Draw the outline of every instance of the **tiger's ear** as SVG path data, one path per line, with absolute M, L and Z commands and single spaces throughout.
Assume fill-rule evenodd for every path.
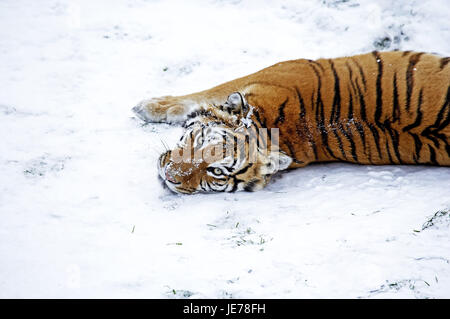
M 234 112 L 232 113 L 239 113 L 241 112 L 246 113 L 248 109 L 248 105 L 247 102 L 242 94 L 238 92 L 234 92 L 228 96 L 226 103 L 226 106 Z
M 273 174 L 277 172 L 277 171 L 284 170 L 288 168 L 292 162 L 292 158 L 281 152 L 275 151 L 270 153 L 268 157 L 268 161 L 265 166 L 264 169 L 264 173 L 267 174 Z

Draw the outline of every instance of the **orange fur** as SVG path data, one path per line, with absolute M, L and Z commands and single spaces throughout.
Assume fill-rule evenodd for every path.
M 232 92 L 240 92 L 254 109 L 251 118 L 258 127 L 280 128 L 280 149 L 293 159 L 290 167 L 300 167 L 312 162 L 341 161 L 363 164 L 426 164 L 450 166 L 450 75 L 449 58 L 419 52 L 373 52 L 368 54 L 332 59 L 307 60 L 303 59 L 281 62 L 255 73 L 197 93 L 176 97 L 166 97 L 143 101 L 135 110 L 144 120 L 174 122 L 184 121 L 189 113 L 196 110 L 210 110 L 211 114 L 221 113 L 215 106 L 223 103 Z M 225 116 L 218 114 L 224 121 L 228 121 Z
M 224 102 L 230 93 L 237 91 L 243 93 L 250 105 L 256 108 L 262 126 L 280 128 L 280 147 L 287 154 L 304 163 L 323 161 L 345 161 L 364 164 L 425 164 L 450 165 L 449 87 L 450 77 L 449 59 L 433 55 L 406 51 L 402 52 L 377 52 L 349 57 L 311 61 L 304 59 L 282 62 L 245 77 L 228 82 L 208 90 L 180 97 L 167 97 L 158 103 L 154 111 L 182 114 L 185 101 L 201 105 Z M 303 166 L 294 162 L 291 167 Z

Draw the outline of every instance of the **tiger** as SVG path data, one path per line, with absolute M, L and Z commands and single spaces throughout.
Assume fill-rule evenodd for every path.
M 138 118 L 146 122 L 181 124 L 184 128 L 184 133 L 176 147 L 161 154 L 157 162 L 159 177 L 170 190 L 182 194 L 191 194 L 209 192 L 255 191 L 263 189 L 277 172 L 289 169 L 300 168 L 312 163 L 337 161 L 368 165 L 407 164 L 450 166 L 450 77 L 449 58 L 429 53 L 410 51 L 398 51 L 382 52 L 374 51 L 369 53 L 338 58 L 302 59 L 280 62 L 254 73 L 193 94 L 146 99 L 140 102 L 132 109 Z M 174 154 L 189 153 L 202 149 L 215 148 L 220 152 L 226 140 L 242 138 L 243 130 L 268 129 L 265 141 L 259 137 L 253 160 L 249 161 L 248 140 L 231 155 L 208 161 L 201 158 L 176 161 Z M 268 149 L 272 129 L 278 129 L 278 146 Z

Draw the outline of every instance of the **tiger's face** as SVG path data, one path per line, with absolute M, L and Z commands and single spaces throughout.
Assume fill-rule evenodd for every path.
M 158 167 L 159 175 L 169 189 L 177 193 L 192 194 L 199 192 L 233 192 L 242 190 L 249 191 L 255 191 L 264 188 L 270 180 L 271 176 L 278 171 L 288 168 L 292 161 L 290 157 L 278 151 L 267 152 L 256 146 L 252 151 L 252 146 L 244 132 L 225 125 L 209 124 L 199 122 L 186 129 L 185 133 L 176 147 L 162 154 L 158 161 Z

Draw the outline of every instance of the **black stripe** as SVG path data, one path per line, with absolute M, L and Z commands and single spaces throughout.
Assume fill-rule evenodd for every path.
M 353 100 L 351 91 L 348 85 L 349 101 L 349 108 L 347 118 L 347 126 L 345 129 L 340 121 L 341 113 L 340 115 L 341 107 L 340 84 L 339 78 L 335 69 L 334 64 L 331 60 L 329 60 L 331 68 L 333 73 L 334 79 L 334 94 L 332 110 L 331 114 L 330 119 L 331 124 L 334 124 L 333 132 L 338 141 L 338 145 L 343 156 L 347 161 L 347 156 L 344 149 L 343 144 L 339 135 L 338 130 L 342 133 L 349 143 L 351 148 L 352 158 L 357 162 L 357 158 L 355 145 L 353 139 L 350 126 L 350 122 L 353 118 Z M 350 79 L 350 83 L 353 85 L 351 81 L 352 75 L 352 71 L 348 63 L 345 64 L 349 72 Z M 338 131 L 336 131 L 336 123 Z
M 385 127 L 384 123 L 380 121 L 383 109 L 382 86 L 383 68 L 383 64 L 382 59 L 378 51 L 374 51 L 372 54 L 377 62 L 378 72 L 376 80 L 376 105 L 374 117 L 375 125 L 380 128 L 384 133 Z M 389 146 L 388 140 L 386 136 L 386 149 L 388 154 L 389 160 L 392 164 L 393 161 Z M 380 149 L 378 149 L 379 153 L 381 159 Z M 378 148 L 378 143 L 376 140 L 377 148 Z M 377 135 L 378 137 L 378 130 Z
M 222 167 L 226 169 L 228 173 L 231 173 L 233 170 L 233 165 L 230 167 L 224 166 Z M 212 167 L 212 171 L 214 168 L 215 167 Z
M 238 180 L 237 178 L 233 176 L 232 179 L 233 177 L 233 188 L 229 191 L 231 192 L 235 192 L 237 190 L 238 186 Z
M 440 63 L 440 70 L 443 70 L 445 66 L 449 63 L 450 59 L 450 57 L 443 57 L 445 58 L 441 58 Z
M 256 143 L 257 149 L 263 148 L 264 150 L 266 147 L 266 142 L 265 137 L 263 134 L 259 134 L 263 131 L 259 131 L 259 130 L 258 126 L 253 123 L 252 123 L 248 130 L 246 130 L 252 134 L 250 136 L 252 140 L 256 140 Z M 250 147 L 249 150 L 250 152 Z
M 347 122 L 347 127 L 346 129 L 341 126 L 343 125 L 339 123 L 339 127 L 342 132 L 349 142 L 350 143 L 351 151 L 352 156 L 355 162 L 359 162 L 358 161 L 356 150 L 356 147 L 353 139 L 353 135 L 351 127 L 351 122 L 352 120 L 354 124 L 353 113 L 353 100 L 352 93 L 349 85 L 348 88 L 349 100 Z M 351 80 L 351 71 L 349 68 L 350 74 L 350 82 Z M 365 148 L 365 145 L 362 146 Z
M 359 100 L 360 110 L 360 114 L 361 118 L 364 123 L 367 123 L 365 108 L 365 101 L 359 85 L 357 81 L 355 83 L 356 85 L 357 93 Z M 364 150 L 366 150 L 366 143 L 365 136 L 364 125 L 359 122 L 356 122 L 355 125 L 357 127 L 359 135 L 361 136 L 362 141 L 364 145 Z M 368 156 L 370 162 L 371 161 L 370 146 L 369 148 L 369 152 Z
M 210 111 L 208 110 L 201 110 L 199 111 L 195 111 L 191 113 L 188 115 L 187 116 L 186 123 L 189 120 L 195 119 L 197 117 L 206 117 L 208 120 L 208 122 L 211 122 L 212 119 L 218 122 L 223 122 L 223 119 L 222 119 L 218 117 Z
M 322 142 L 324 146 L 330 155 L 331 156 L 336 159 L 340 159 L 335 156 L 328 143 L 328 133 L 325 127 L 324 122 L 324 107 L 323 102 L 321 98 L 321 78 L 319 73 L 312 64 L 309 64 L 317 77 L 318 86 L 317 91 L 316 103 L 316 116 L 315 116 L 317 127 L 321 136 Z
M 406 102 L 406 110 L 409 111 L 410 107 L 410 103 L 414 82 L 414 68 L 417 63 L 418 63 L 420 58 L 423 53 L 416 53 L 409 58 L 409 62 L 406 73 L 406 82 L 407 86 L 406 91 L 407 89 Z
M 436 146 L 436 139 L 431 137 L 431 135 L 435 136 L 436 138 L 440 140 L 446 145 L 446 150 L 449 157 L 450 155 L 450 146 L 447 140 L 447 136 L 444 134 L 438 132 L 446 127 L 450 124 L 450 87 L 448 87 L 447 92 L 446 98 L 437 116 L 434 124 L 428 127 L 423 131 L 421 135 L 432 140 Z M 447 113 L 444 120 L 444 115 L 446 111 Z
M 222 189 L 214 189 L 214 191 L 219 193 L 223 193 L 227 191 L 228 185 L 224 188 Z M 226 184 L 222 185 L 218 185 L 214 183 L 214 186 L 216 186 L 222 187 Z
M 299 102 L 299 110 L 300 110 L 299 114 L 300 118 L 304 119 L 306 115 L 306 110 L 305 106 L 304 101 L 298 88 L 296 86 L 295 88 L 296 92 Z
M 405 132 L 417 127 L 421 124 L 423 114 L 422 113 L 420 107 L 421 109 L 422 99 L 422 93 L 423 89 L 421 89 L 419 95 L 417 109 L 417 115 L 414 123 L 411 124 L 403 128 L 403 132 Z
M 400 115 L 399 100 L 397 82 L 397 75 L 398 74 L 394 73 L 393 86 L 393 122 L 400 121 Z
M 355 82 L 357 88 L 359 100 L 360 106 L 360 111 L 361 119 L 365 122 L 367 121 L 366 110 L 366 106 L 364 96 L 362 93 L 359 85 L 358 82 Z
M 386 143 L 385 144 L 388 155 L 389 161 L 391 163 L 393 163 L 393 161 L 390 150 L 388 139 L 386 139 Z
M 260 115 L 258 111 L 259 110 L 253 109 L 253 113 L 255 116 L 255 118 L 260 125 L 260 127 L 265 128 L 267 128 L 266 119 L 265 117 L 263 120 L 262 120 Z
M 330 66 L 332 70 L 334 79 L 334 95 L 332 109 L 330 117 L 330 123 L 335 123 L 339 121 L 340 113 L 341 102 L 340 91 L 340 85 L 339 78 L 335 69 L 334 64 L 332 60 L 329 60 Z
M 289 99 L 287 97 L 286 100 L 278 107 L 278 111 L 279 115 L 275 121 L 274 124 L 274 126 L 278 125 L 278 123 L 283 123 L 285 120 L 284 108 L 285 108 Z
M 251 180 L 244 186 L 244 190 L 247 191 L 251 192 L 254 191 L 255 186 L 257 186 L 257 184 L 258 180 L 256 179 L 252 179 L 254 180 Z
M 205 141 L 204 136 L 204 130 L 202 127 L 201 131 L 201 135 L 203 143 L 202 144 L 200 147 L 202 146 Z
M 256 127 L 254 127 L 255 133 L 257 135 L 258 145 L 259 148 L 266 149 L 268 144 L 267 138 L 269 136 L 265 134 L 260 134 L 258 128 Z M 267 128 L 266 131 L 267 133 Z
M 354 124 L 361 138 L 364 154 L 368 155 L 367 154 L 365 140 L 364 128 L 358 120 L 359 119 L 354 119 L 353 108 L 353 94 L 358 95 L 355 83 L 353 79 L 353 72 L 348 62 L 347 61 L 346 65 L 349 72 L 350 84 L 348 87 L 349 100 L 348 119 L 348 132 L 352 141 L 352 156 L 355 151 L 353 158 L 357 157 L 355 148 L 353 150 L 354 145 L 353 140 L 353 136 L 350 126 L 352 122 Z
M 213 191 L 216 191 L 212 186 L 210 182 L 206 181 L 205 181 L 209 189 Z
M 424 135 L 422 131 L 421 137 L 422 136 L 423 136 L 428 139 L 432 141 L 435 146 L 435 147 L 439 149 L 439 140 L 435 137 L 431 135 Z
M 176 189 L 179 191 L 187 193 L 191 193 L 195 191 L 195 189 L 191 188 L 186 188 L 177 186 Z
M 354 59 L 351 60 L 357 65 L 359 72 L 363 85 L 364 90 L 366 90 L 366 80 L 364 74 L 363 69 L 359 63 Z
M 436 118 L 436 120 L 434 124 L 428 127 L 423 131 L 426 132 L 431 132 L 433 127 L 435 130 L 433 131 L 440 131 L 450 123 L 450 109 L 449 107 L 449 112 L 447 112 L 447 116 L 445 120 L 441 123 L 443 119 L 444 114 L 446 110 L 450 105 L 450 87 L 448 87 L 447 92 L 446 98 Z
M 249 163 L 248 165 L 232 175 L 232 176 L 236 177 L 238 174 L 242 174 L 246 172 L 249 168 L 253 166 L 253 163 Z
M 289 141 L 285 141 L 285 145 L 288 147 L 290 154 L 290 156 L 295 163 L 299 164 L 303 164 L 304 162 L 297 159 L 295 155 L 295 152 L 293 146 Z
M 197 123 L 199 122 L 193 121 L 192 122 L 191 121 L 188 125 L 187 122 L 184 123 L 183 128 L 187 129 L 188 128 L 196 124 Z
M 238 140 L 237 136 L 233 136 L 234 145 L 233 146 L 233 154 L 234 158 L 232 166 L 233 169 L 237 161 L 238 151 Z
M 186 116 L 187 120 L 192 119 L 190 118 L 194 118 L 200 115 L 200 111 L 195 111 L 193 112 L 192 112 Z
M 231 191 L 229 192 L 235 192 L 237 189 L 239 184 L 241 183 L 245 183 L 245 181 L 237 178 L 238 177 L 232 176 L 234 184 L 233 183 L 233 187 Z
M 239 158 L 242 159 L 244 158 L 249 159 L 250 157 L 250 137 L 247 133 L 244 137 L 244 144 L 242 145 L 244 149 L 239 155 Z M 247 148 L 245 147 L 246 145 L 248 146 Z
M 339 129 L 350 144 L 351 149 L 351 153 L 353 158 L 355 162 L 358 162 L 358 158 L 357 157 L 355 144 L 353 138 L 353 136 L 351 132 L 351 129 L 346 130 L 342 125 L 343 124 L 339 123 L 338 126 Z
M 346 161 L 347 158 L 344 150 L 342 141 L 335 128 L 333 128 L 332 131 L 334 134 L 338 142 L 338 146 L 342 155 Z
M 413 51 L 411 51 L 407 50 L 409 51 L 404 51 L 402 55 L 402 57 L 404 57 L 412 52 Z
M 450 124 L 450 85 L 447 90 L 446 99 L 441 109 L 440 114 L 442 111 L 442 115 L 440 116 L 443 116 L 443 111 L 447 106 L 448 110 L 447 115 L 445 120 L 440 124 L 438 125 L 437 130 L 439 131 L 443 129 Z
M 377 51 L 372 52 L 372 54 L 375 57 L 378 68 L 378 72 L 376 80 L 376 99 L 375 120 L 375 124 L 382 129 L 384 129 L 384 127 L 380 120 L 382 113 L 382 107 L 383 109 L 382 100 L 382 83 L 381 83 L 383 72 L 383 65 L 382 60 Z
M 319 67 L 321 70 L 322 71 L 324 72 L 325 71 L 323 66 L 319 63 L 317 61 L 311 60 L 307 60 L 308 62 L 314 65 Z
M 436 153 L 432 146 L 430 145 L 428 145 L 428 146 L 430 153 L 430 162 L 435 165 L 439 165 L 438 164 L 436 160 Z
M 416 134 L 408 132 L 413 138 L 414 140 L 415 146 L 415 150 L 414 161 L 417 163 L 419 163 L 420 157 L 420 152 L 422 147 L 422 143 L 420 139 Z
M 399 133 L 391 127 L 391 124 L 387 119 L 384 124 L 392 140 L 392 142 L 393 148 L 399 163 L 401 164 L 403 163 L 399 150 Z
M 208 191 L 204 188 L 203 184 L 203 180 L 200 181 L 200 186 L 203 191 L 207 192 Z
M 353 115 L 353 97 L 352 93 L 350 89 L 350 87 L 348 87 L 349 98 L 348 107 L 348 112 L 347 116 L 348 120 L 354 120 Z
M 356 151 L 356 147 L 353 139 L 353 135 L 349 132 L 347 136 L 346 134 L 347 139 L 350 141 L 351 147 L 351 153 L 353 158 L 355 162 L 359 162 L 358 157 Z
M 379 134 L 377 129 L 370 123 L 366 123 L 369 128 L 371 132 L 375 142 L 377 151 L 380 159 L 382 159 L 381 150 L 379 143 Z
M 355 125 L 360 136 L 363 144 L 364 150 L 365 154 L 366 153 L 366 149 L 365 136 L 364 126 L 359 122 L 355 122 Z
M 266 118 L 264 116 L 263 120 L 262 120 L 260 115 L 258 111 L 259 110 L 253 109 L 253 113 L 255 116 L 256 121 L 259 123 L 259 128 L 267 128 Z M 270 140 L 271 140 L 271 133 L 270 129 L 267 129 L 267 139 Z M 257 124 L 256 127 L 258 127 Z
M 292 143 L 287 140 L 285 141 L 284 142 L 284 143 L 288 148 L 290 155 L 291 158 L 294 159 L 295 159 L 295 153 Z
M 361 93 L 362 92 L 357 81 L 356 84 L 358 92 L 360 105 L 360 111 L 361 117 L 363 121 L 369 129 L 371 132 L 375 142 L 377 151 L 380 159 L 382 158 L 381 153 L 381 151 L 379 143 L 379 134 L 377 130 L 373 125 L 373 124 L 368 122 L 367 120 L 366 111 L 366 107 L 364 95 Z M 369 150 L 369 159 L 371 162 L 371 160 L 370 147 Z
M 441 140 L 445 145 L 448 156 L 450 157 L 450 151 L 449 153 L 450 148 L 450 144 L 447 142 L 447 138 L 446 135 L 438 133 L 434 133 L 433 131 L 433 135 L 437 138 L 431 137 L 431 135 L 425 135 L 422 133 L 421 135 L 426 137 L 433 141 L 434 145 L 438 148 L 439 148 L 439 140 Z

